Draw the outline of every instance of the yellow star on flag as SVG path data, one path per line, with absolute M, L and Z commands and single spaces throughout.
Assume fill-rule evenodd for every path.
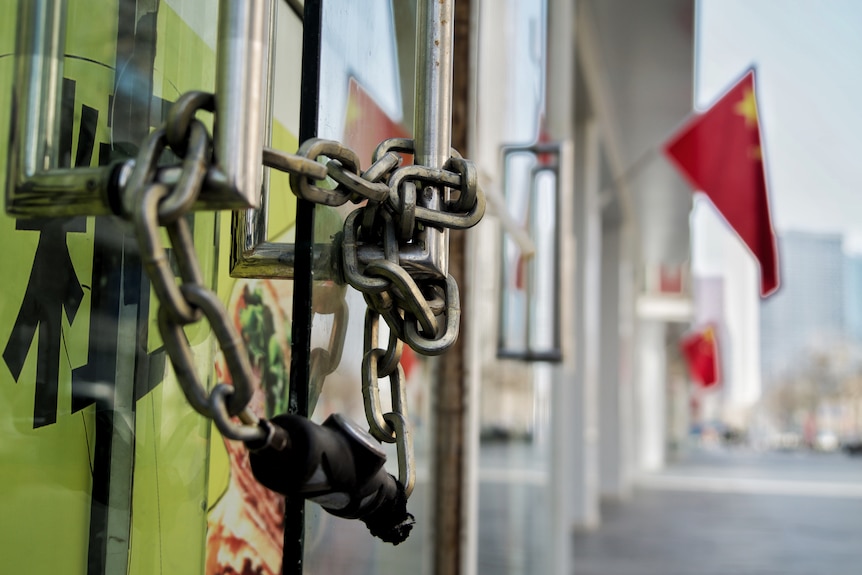
M 745 121 L 746 127 L 757 126 L 757 108 L 756 101 L 753 90 L 749 89 L 746 89 L 742 99 L 735 105 L 734 110 L 735 113 L 744 117 Z

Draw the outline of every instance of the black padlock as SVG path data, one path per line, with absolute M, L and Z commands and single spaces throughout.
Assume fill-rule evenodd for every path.
M 257 480 L 269 489 L 288 496 L 300 496 L 320 504 L 327 512 L 340 517 L 363 520 L 373 535 L 396 545 L 408 537 L 415 519 L 406 509 L 407 498 L 403 486 L 383 468 L 386 457 L 379 444 L 370 434 L 340 414 L 332 414 L 321 426 L 299 415 L 281 415 L 261 424 L 267 427 L 268 434 L 264 441 L 247 443 L 252 471 Z

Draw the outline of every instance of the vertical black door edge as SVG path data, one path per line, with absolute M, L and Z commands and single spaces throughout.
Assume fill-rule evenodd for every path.
M 314 203 L 297 199 L 297 219 L 295 240 L 296 248 L 293 303 L 289 400 L 289 412 L 309 416 L 308 391 L 310 360 L 310 344 L 312 321 L 312 264 L 314 237 Z M 322 0 L 306 0 L 304 11 L 299 138 L 302 142 L 317 135 L 319 101 L 322 10 Z M 283 560 L 283 575 L 301 575 L 303 571 L 304 531 L 304 500 L 300 498 L 287 498 L 285 506 Z

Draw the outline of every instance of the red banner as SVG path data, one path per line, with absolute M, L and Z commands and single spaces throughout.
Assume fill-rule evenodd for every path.
M 755 72 L 751 70 L 707 111 L 693 116 L 665 145 L 664 152 L 695 190 L 704 192 L 758 260 L 761 268 L 761 295 L 765 297 L 775 291 L 779 284 L 778 260 L 775 238 L 771 222 L 755 93 Z
M 710 387 L 719 383 L 720 379 L 720 365 L 715 330 L 713 326 L 708 326 L 702 329 L 691 332 L 680 341 L 680 348 L 689 368 L 690 378 L 704 387 Z

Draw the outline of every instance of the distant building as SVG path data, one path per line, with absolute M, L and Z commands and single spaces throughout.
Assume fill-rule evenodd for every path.
M 808 351 L 842 339 L 846 331 L 845 316 L 848 278 L 857 283 L 862 282 L 862 263 L 845 275 L 846 263 L 842 248 L 842 236 L 838 234 L 822 234 L 802 232 L 786 232 L 778 238 L 781 270 L 781 286 L 778 292 L 761 303 L 761 357 L 763 383 L 768 386 L 805 358 Z M 859 324 L 862 329 L 862 313 L 857 313 Z M 862 307 L 862 302 L 855 302 L 856 307 Z

